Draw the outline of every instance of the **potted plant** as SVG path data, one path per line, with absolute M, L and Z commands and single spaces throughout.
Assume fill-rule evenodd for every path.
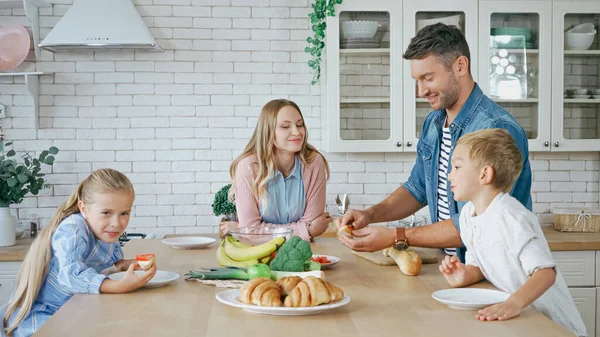
M 34 158 L 28 152 L 21 156 L 23 163 L 18 163 L 15 158 L 16 152 L 12 147 L 12 142 L 3 143 L 0 139 L 0 246 L 9 246 L 15 244 L 15 233 L 16 219 L 10 212 L 9 206 L 12 204 L 19 204 L 27 194 L 37 195 L 42 189 L 50 186 L 43 178 L 45 174 L 41 172 L 41 164 L 53 165 L 55 158 L 54 156 L 59 152 L 58 148 L 52 147 L 41 152 L 38 158 Z
M 229 200 L 229 190 L 232 184 L 227 184 L 220 189 L 215 195 L 213 205 L 212 203 L 213 212 L 215 216 L 221 216 L 219 223 L 219 229 L 221 238 L 225 234 L 227 230 L 234 229 L 236 226 L 238 221 L 235 204 Z

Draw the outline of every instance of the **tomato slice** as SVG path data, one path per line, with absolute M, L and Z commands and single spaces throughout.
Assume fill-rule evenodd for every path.
M 140 255 L 136 255 L 136 260 L 141 261 L 148 261 L 154 258 L 155 258 L 155 254 L 138 254 Z

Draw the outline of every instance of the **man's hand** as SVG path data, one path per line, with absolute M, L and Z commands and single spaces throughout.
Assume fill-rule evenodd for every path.
M 394 228 L 389 228 L 373 226 L 352 231 L 353 238 L 351 239 L 345 236 L 339 236 L 338 239 L 341 243 L 352 250 L 360 252 L 372 252 L 384 249 L 390 247 L 394 244 L 396 236 L 396 232 Z
M 336 225 L 338 229 L 344 226 L 352 224 L 353 228 L 356 230 L 363 228 L 369 225 L 371 220 L 368 212 L 364 210 L 360 210 L 350 209 L 341 217 L 336 220 Z
M 482 321 L 488 321 L 499 320 L 501 321 L 510 319 L 520 315 L 521 308 L 518 304 L 514 302 L 509 298 L 507 301 L 493 305 L 489 307 L 479 310 L 476 318 Z

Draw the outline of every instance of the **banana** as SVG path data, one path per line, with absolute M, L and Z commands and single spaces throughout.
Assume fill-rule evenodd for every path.
M 237 247 L 242 248 L 250 248 L 251 246 L 245 244 L 239 241 L 232 236 L 231 235 L 227 235 L 226 238 L 227 241 Z
M 227 255 L 232 259 L 236 261 L 245 261 L 251 259 L 259 259 L 264 257 L 269 256 L 281 246 L 285 241 L 285 237 L 279 237 L 270 241 L 257 246 L 251 246 L 247 248 L 241 248 L 233 244 L 228 241 L 225 242 L 224 246 L 224 250 Z
M 259 263 L 257 259 L 250 259 L 241 262 L 232 260 L 225 252 L 224 246 L 227 240 L 222 240 L 218 249 L 217 250 L 216 257 L 217 261 L 221 266 L 226 267 L 232 267 L 247 268 L 255 264 Z
M 264 257 L 260 259 L 259 260 L 260 263 L 267 264 L 270 262 L 271 258 L 270 254 L 269 256 Z

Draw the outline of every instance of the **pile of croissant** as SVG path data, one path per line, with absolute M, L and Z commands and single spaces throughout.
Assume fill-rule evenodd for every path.
M 253 279 L 244 285 L 241 290 L 239 298 L 240 302 L 260 306 L 283 307 L 307 307 L 336 302 L 344 298 L 344 292 L 339 288 L 327 281 L 311 276 L 304 277 L 304 279 L 298 276 L 282 277 L 276 282 L 268 278 L 263 277 Z

